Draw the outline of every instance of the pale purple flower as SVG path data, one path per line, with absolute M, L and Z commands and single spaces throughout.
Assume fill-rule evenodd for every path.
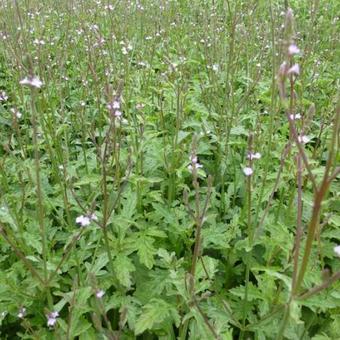
M 294 13 L 293 15 L 293 10 L 290 8 L 288 8 L 286 14 L 286 19 L 290 21 L 291 20 L 293 19 Z
M 112 114 L 116 117 L 118 117 L 122 116 L 122 112 L 120 110 L 121 104 L 119 100 L 114 100 L 114 101 L 108 104 L 107 105 L 108 110 L 110 110 Z
M 29 76 L 31 77 L 26 77 L 19 82 L 21 85 L 25 85 L 37 88 L 42 88 L 40 87 L 44 84 L 43 83 L 38 77 L 34 76 Z
M 119 109 L 120 107 L 120 102 L 115 100 L 112 104 L 112 108 L 115 109 Z
M 300 53 L 300 49 L 296 46 L 298 45 L 292 44 L 288 47 L 288 54 L 291 55 L 299 54 Z
M 291 68 L 290 67 L 287 73 L 289 74 L 298 75 L 300 74 L 300 68 L 298 64 L 294 64 Z
M 340 245 L 338 245 L 334 247 L 334 251 L 336 255 L 340 257 Z
M 19 310 L 18 315 L 17 313 L 18 318 L 23 319 L 25 317 L 26 313 L 26 309 L 25 307 L 21 307 Z
M 193 155 L 190 157 L 191 163 L 192 164 L 188 165 L 188 169 L 191 171 L 193 171 L 193 169 L 196 169 L 197 170 L 203 167 L 202 164 L 198 163 L 198 161 L 197 156 Z
M 52 312 L 47 315 L 47 326 L 50 327 L 54 327 L 56 323 L 57 319 L 59 315 L 59 313 L 57 312 Z
M 120 102 L 116 100 L 112 101 L 114 102 L 108 104 L 107 107 L 109 110 L 113 110 L 120 109 Z
M 198 169 L 203 167 L 198 161 L 198 160 L 197 156 L 193 155 L 191 157 L 191 163 L 188 167 L 189 171 L 191 171 L 192 173 L 193 169 L 199 170 Z
M 249 167 L 245 167 L 244 169 L 243 167 L 243 172 L 245 175 L 246 176 L 251 176 L 253 173 L 253 169 Z
M 76 218 L 76 223 L 81 225 L 81 227 L 85 227 L 89 225 L 91 221 L 91 219 L 87 216 L 81 215 Z
M 89 225 L 90 225 L 91 221 L 96 221 L 98 220 L 97 216 L 93 213 L 92 214 L 86 215 L 81 215 L 76 218 L 76 222 L 78 225 L 79 223 L 81 227 L 85 227 Z
M 103 290 L 97 290 L 95 295 L 96 295 L 97 298 L 100 299 L 105 295 L 105 291 Z

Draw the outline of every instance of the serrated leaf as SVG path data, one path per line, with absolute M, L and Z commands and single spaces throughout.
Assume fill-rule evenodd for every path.
M 126 194 L 126 198 L 124 201 L 123 210 L 122 208 L 121 215 L 123 216 L 127 219 L 130 219 L 134 214 L 136 210 L 137 202 L 137 196 L 136 192 L 128 191 Z
M 33 233 L 24 232 L 24 236 L 25 240 L 26 243 L 33 248 L 40 254 L 42 253 L 42 244 L 40 235 L 32 234 Z
M 247 136 L 248 134 L 248 133 L 243 126 L 237 126 L 232 128 L 231 127 L 230 134 L 233 135 L 237 135 L 235 136 L 242 135 Z
M 79 186 L 91 184 L 99 184 L 101 180 L 101 176 L 97 174 L 90 174 L 88 175 L 81 176 L 83 177 L 73 185 L 75 186 Z
M 135 269 L 135 268 L 130 258 L 129 259 L 126 255 L 120 254 L 115 258 L 115 259 L 113 263 L 114 267 L 115 275 L 116 273 L 117 278 L 122 285 L 129 288 L 131 285 L 131 274 Z
M 0 222 L 2 223 L 6 223 L 10 225 L 14 231 L 17 231 L 18 229 L 16 224 L 7 207 L 3 207 L 1 208 L 0 209 Z
M 177 221 L 175 217 L 169 209 L 169 208 L 157 203 L 153 203 L 152 205 L 155 210 L 160 216 L 164 218 L 167 223 L 172 224 L 177 224 Z
M 82 316 L 76 315 L 74 314 L 72 318 L 72 320 L 70 330 L 70 336 L 71 338 L 75 338 L 80 335 L 86 333 L 87 333 L 88 329 L 90 329 L 92 325 Z
M 103 253 L 99 255 L 94 264 L 92 268 L 91 267 L 91 272 L 95 275 L 97 275 L 102 268 L 109 262 L 107 253 Z
M 148 228 L 146 231 L 146 232 L 148 236 L 152 236 L 156 237 L 163 238 L 167 237 L 166 233 L 164 231 L 160 230 L 155 227 L 156 228 Z
M 138 255 L 140 259 L 141 263 L 143 263 L 150 270 L 153 266 L 155 261 L 154 260 L 154 255 L 156 254 L 157 250 L 153 247 L 154 239 L 150 237 L 143 235 L 138 238 L 137 244 L 138 250 Z
M 142 313 L 138 319 L 135 326 L 135 334 L 137 335 L 142 333 L 148 329 L 152 329 L 155 325 L 160 323 L 164 321 L 168 318 L 175 322 L 176 325 L 178 325 L 180 321 L 180 318 L 176 308 L 171 305 L 163 300 L 159 299 L 152 299 L 148 304 L 143 307 Z

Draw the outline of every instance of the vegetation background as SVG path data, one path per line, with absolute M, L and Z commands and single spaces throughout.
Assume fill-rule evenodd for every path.
M 340 284 L 339 115 L 339 24 L 340 2 L 336 0 L 285 1 L 271 0 L 147 0 L 143 1 L 3 0 L 0 4 L 0 320 L 0 339 L 311 339 L 315 340 L 340 339 Z

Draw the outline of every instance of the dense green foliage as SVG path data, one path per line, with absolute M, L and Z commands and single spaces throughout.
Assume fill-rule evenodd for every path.
M 336 0 L 288 1 L 294 15 L 284 6 L 287 1 L 160 0 L 130 1 L 78 0 L 38 1 L 19 0 L 0 2 L 0 121 L 0 339 L 284 339 L 338 339 L 340 332 L 340 260 L 334 248 L 340 244 L 339 155 L 339 93 L 339 22 L 340 3 Z M 299 64 L 300 72 L 292 70 L 278 71 L 284 61 Z M 288 46 L 299 47 L 297 53 L 287 53 Z M 33 76 L 44 84 L 32 83 Z

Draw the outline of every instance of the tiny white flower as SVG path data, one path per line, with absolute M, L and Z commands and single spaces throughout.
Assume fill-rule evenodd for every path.
M 301 136 L 302 135 L 298 136 L 298 139 L 299 143 L 305 144 L 309 142 L 310 140 L 311 139 L 307 136 L 303 135 Z
M 216 72 L 219 70 L 219 65 L 217 64 L 213 64 L 212 66 L 212 70 Z
M 302 118 L 300 117 L 302 117 L 300 113 L 296 113 L 298 114 L 290 114 L 289 118 L 292 120 L 298 120 Z
M 247 158 L 251 160 L 256 159 L 257 159 L 257 160 L 261 158 L 262 155 L 258 152 L 254 153 L 249 153 L 247 157 Z
M 141 61 L 137 63 L 139 64 L 138 65 L 142 67 L 147 67 L 148 66 L 146 62 Z
M 24 318 L 26 314 L 26 309 L 25 307 L 21 307 L 19 310 L 18 314 L 17 315 L 20 319 Z
M 105 295 L 105 291 L 103 290 L 97 290 L 95 295 L 96 295 L 97 298 L 100 299 Z
M 40 87 L 44 84 L 43 83 L 38 77 L 34 76 L 32 77 L 26 77 L 19 82 L 21 85 L 25 85 L 37 88 L 42 88 Z
M 5 91 L 1 91 L 0 94 L 0 102 L 5 101 L 9 98 L 8 97 Z
M 81 215 L 76 218 L 76 223 L 82 225 L 80 226 L 85 227 L 89 225 L 91 221 L 89 217 L 87 216 Z
M 253 173 L 253 169 L 249 167 L 245 167 L 244 169 L 243 167 L 243 173 L 247 176 L 251 176 Z
M 334 251 L 336 255 L 340 257 L 340 245 L 338 245 L 334 247 Z
M 15 117 L 16 115 L 16 118 L 20 119 L 22 117 L 22 113 L 21 113 L 17 110 L 13 108 L 10 109 L 10 110 Z
M 117 117 L 121 117 L 122 116 L 122 112 L 118 110 L 117 109 L 114 113 L 114 116 Z

